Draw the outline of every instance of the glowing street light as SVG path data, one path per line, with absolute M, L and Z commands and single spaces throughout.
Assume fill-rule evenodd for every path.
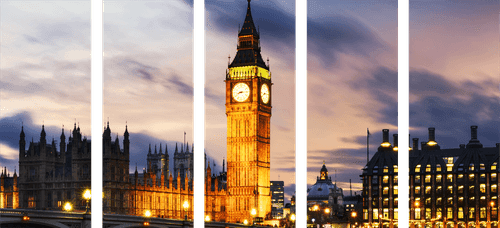
M 183 206 L 185 213 L 185 219 L 187 222 L 187 211 L 189 207 L 189 204 L 187 200 L 185 202 L 184 200 Z
M 91 191 L 90 189 L 86 189 L 83 195 L 83 196 L 86 201 L 86 212 L 84 213 L 90 213 L 90 210 L 89 201 L 91 198 Z
M 70 202 L 66 202 L 68 203 L 65 203 L 64 208 L 64 210 L 68 212 L 72 210 L 72 206 Z
M 352 219 L 353 218 L 356 218 L 357 214 L 354 210 L 351 214 Z
M 144 215 L 146 215 L 144 216 L 148 218 L 151 217 L 151 215 L 152 215 L 150 210 L 146 210 Z
M 327 208 L 323 211 L 327 214 L 331 213 L 330 212 L 330 208 Z
M 244 225 L 248 225 L 248 220 L 246 218 L 243 222 Z
M 252 217 L 252 224 L 256 225 L 255 224 L 255 217 L 257 213 L 256 209 L 254 208 L 252 208 L 251 213 L 250 213 Z
M 319 206 L 318 205 L 314 205 L 313 207 L 313 211 L 318 211 L 319 210 Z
M 290 218 L 293 222 L 297 219 L 296 218 L 295 214 L 291 214 Z
M 206 215 L 205 220 L 206 222 L 210 222 L 211 219 L 209 215 Z

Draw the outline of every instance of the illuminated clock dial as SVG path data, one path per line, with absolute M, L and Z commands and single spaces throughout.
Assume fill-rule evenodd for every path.
M 232 94 L 233 97 L 236 101 L 241 102 L 246 101 L 250 94 L 250 90 L 249 86 L 245 83 L 238 83 L 233 87 Z
M 269 88 L 267 84 L 263 84 L 261 87 L 261 96 L 263 103 L 267 104 L 269 102 L 270 94 Z

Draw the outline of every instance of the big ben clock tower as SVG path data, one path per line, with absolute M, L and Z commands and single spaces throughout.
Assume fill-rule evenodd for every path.
M 237 54 L 230 64 L 226 73 L 226 104 L 227 126 L 227 189 L 228 193 L 227 212 L 227 222 L 252 222 L 253 217 L 265 217 L 271 210 L 270 179 L 270 123 L 272 98 L 271 93 L 272 89 L 271 74 L 269 70 L 269 65 L 264 62 L 262 58 L 258 32 L 255 26 L 251 15 L 250 0 L 248 0 L 248 6 L 245 20 L 238 35 Z

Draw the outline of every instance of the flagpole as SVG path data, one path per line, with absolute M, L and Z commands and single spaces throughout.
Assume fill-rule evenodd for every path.
M 367 165 L 369 161 L 369 137 L 370 135 L 368 127 L 367 130 Z

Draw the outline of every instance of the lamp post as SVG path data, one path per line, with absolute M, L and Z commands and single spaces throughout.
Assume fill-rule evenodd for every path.
M 351 213 L 351 217 L 350 215 L 352 223 L 355 223 L 355 220 L 357 216 L 357 212 L 356 211 L 352 211 Z
M 144 226 L 149 226 L 150 224 L 149 219 L 151 216 L 152 215 L 150 210 L 146 210 L 144 214 L 145 218 L 145 221 L 143 223 Z
M 292 222 L 292 224 L 293 226 L 291 227 L 295 227 L 295 218 L 296 220 L 295 214 L 291 214 L 290 218 Z
M 210 222 L 211 220 L 210 216 L 208 215 L 206 215 L 205 218 L 205 222 Z
M 85 213 L 87 214 L 90 213 L 90 209 L 89 202 L 91 198 L 91 191 L 90 189 L 86 189 L 83 195 L 83 196 L 86 201 L 86 209 Z
M 252 220 L 252 225 L 255 225 L 255 217 L 257 213 L 255 208 L 252 208 L 251 212 Z
M 187 221 L 187 211 L 189 207 L 189 204 L 187 200 L 185 202 L 184 200 L 183 206 L 185 214 L 185 221 Z

